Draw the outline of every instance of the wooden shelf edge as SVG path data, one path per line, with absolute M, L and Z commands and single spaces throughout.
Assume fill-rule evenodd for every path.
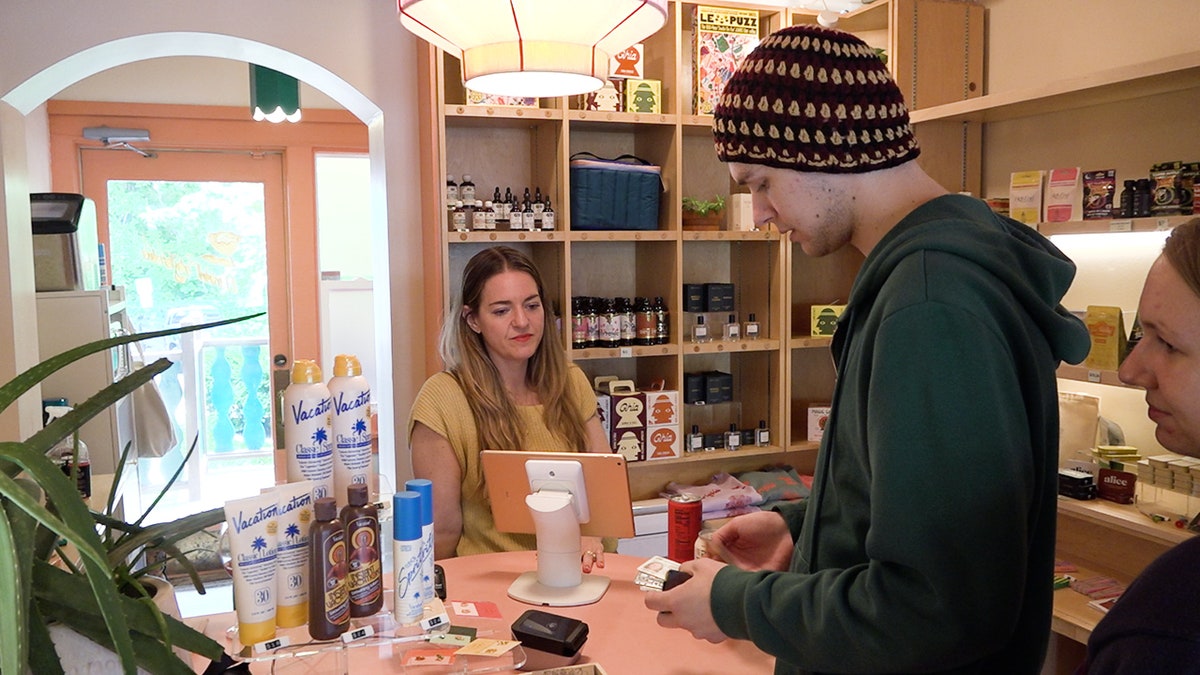
M 1091 369 L 1081 365 L 1061 364 L 1056 372 L 1056 376 L 1061 379 L 1135 389 L 1141 389 L 1141 387 L 1126 384 L 1120 381 L 1116 371 Z
M 566 118 L 573 123 L 592 124 L 627 124 L 655 126 L 675 126 L 680 116 L 673 113 L 643 113 L 608 111 L 597 111 L 572 109 L 567 111 Z
M 562 242 L 568 239 L 568 234 L 560 230 L 537 230 L 533 231 L 511 230 L 477 230 L 466 232 L 452 231 L 446 233 L 447 242 L 451 245 L 473 243 L 491 243 L 495 242 L 506 243 L 533 242 Z
M 781 341 L 772 339 L 753 340 L 727 341 L 717 340 L 705 343 L 695 343 L 689 342 L 682 345 L 680 351 L 684 356 L 706 354 L 713 354 L 728 353 L 733 354 L 778 351 Z
M 735 451 L 723 450 L 717 450 L 689 453 L 677 458 L 631 462 L 627 464 L 628 470 L 634 472 L 645 468 L 672 465 L 690 464 L 714 462 L 720 463 L 733 458 L 762 457 L 785 454 L 792 452 L 792 448 L 786 449 L 779 446 L 749 446 Z
M 965 121 L 988 122 L 1008 120 L 1055 110 L 1133 99 L 1153 93 L 1176 91 L 1200 86 L 1200 51 L 1104 70 L 1040 87 L 1002 92 L 913 111 L 909 116 L 913 124 L 937 121 Z
M 776 241 L 780 240 L 780 233 L 776 230 L 771 229 L 767 230 L 740 231 L 736 230 L 699 231 L 682 230 L 682 239 L 685 243 L 691 241 L 730 241 L 734 242 L 747 241 Z
M 568 230 L 566 234 L 569 239 L 574 242 L 642 241 L 654 242 L 667 241 L 676 241 L 680 235 L 678 230 L 659 229 L 657 230 Z
M 1036 229 L 1042 234 L 1047 236 L 1077 234 L 1121 234 L 1131 232 L 1167 231 L 1193 218 L 1193 215 L 1162 216 L 1121 219 L 1104 219 L 1048 223 L 1038 223 Z
M 1083 501 L 1059 496 L 1058 501 L 1058 512 L 1060 516 L 1072 517 L 1112 529 L 1149 541 L 1173 546 L 1188 540 L 1194 536 L 1192 532 L 1178 528 L 1170 524 L 1153 522 L 1150 518 L 1138 511 L 1134 505 L 1123 505 L 1100 499 Z
M 790 339 L 790 348 L 795 349 L 826 348 L 831 345 L 832 337 L 828 336 L 797 336 Z
M 452 124 L 454 120 L 476 119 L 491 120 L 561 121 L 564 117 L 563 110 L 556 108 L 548 108 L 516 106 L 473 105 L 457 104 L 444 104 L 443 109 L 444 116 Z
M 572 361 L 579 360 L 587 360 L 668 356 L 677 355 L 680 350 L 680 345 L 673 343 L 668 344 L 635 346 L 610 348 L 606 347 L 596 347 L 584 349 L 571 349 L 568 356 Z M 628 354 L 621 353 L 625 349 L 631 350 Z

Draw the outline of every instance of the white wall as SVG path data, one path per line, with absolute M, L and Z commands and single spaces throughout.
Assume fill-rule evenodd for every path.
M 0 343 L 13 344 L 14 350 L 0 350 L 0 379 L 31 363 L 36 349 L 36 330 L 18 317 L 31 315 L 33 289 L 27 194 L 33 177 L 40 181 L 48 146 L 31 161 L 25 159 L 28 137 L 37 138 L 38 125 L 25 117 L 64 88 L 105 69 L 140 59 L 178 55 L 253 61 L 297 77 L 360 117 L 368 125 L 371 148 L 372 226 L 378 244 L 373 248 L 376 276 L 389 282 L 376 284 L 376 315 L 391 316 L 395 306 L 420 317 L 423 310 L 421 239 L 418 186 L 411 178 L 411 167 L 418 165 L 416 59 L 416 42 L 395 19 L 395 4 L 373 0 L 258 0 L 250 4 L 239 0 L 162 0 L 152 3 L 123 0 L 83 3 L 66 0 L 5 0 L 0 23 L 0 43 L 5 45 L 5 58 L 0 61 L 0 165 L 4 178 L 0 207 L 0 258 L 6 274 L 0 276 Z M 381 376 L 375 385 L 385 403 L 380 412 L 381 462 L 387 471 L 395 460 L 399 481 L 411 475 L 406 448 L 394 448 L 394 423 L 405 418 L 424 371 L 424 339 L 420 331 L 392 333 L 389 322 L 381 321 L 377 339 Z M 9 438 L 33 432 L 37 401 L 23 406 L 20 426 L 9 415 L 0 421 L 0 437 Z

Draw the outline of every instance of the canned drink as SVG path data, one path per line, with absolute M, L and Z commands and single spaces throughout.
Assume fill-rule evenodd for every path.
M 717 557 L 711 547 L 712 534 L 716 531 L 710 527 L 703 527 L 696 538 L 694 546 L 694 559 L 713 558 Z
M 695 542 L 701 530 L 702 508 L 700 497 L 693 495 L 677 495 L 668 499 L 668 557 L 677 562 L 685 562 L 693 559 Z

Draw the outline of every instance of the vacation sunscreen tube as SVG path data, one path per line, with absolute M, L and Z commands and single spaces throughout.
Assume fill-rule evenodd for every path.
M 334 376 L 328 382 L 332 408 L 333 468 L 333 484 L 337 503 L 344 506 L 347 502 L 347 490 L 350 485 L 359 484 L 368 485 L 372 459 L 372 435 L 369 415 L 371 392 L 367 379 L 362 375 L 362 368 L 356 356 L 347 354 L 337 354 L 334 359 Z
M 239 639 L 243 645 L 252 645 L 274 637 L 276 629 L 276 569 L 278 510 L 275 493 L 268 493 L 226 502 L 225 509 L 230 546 L 235 607 L 238 619 Z
M 295 482 L 307 479 L 317 481 L 314 498 L 333 497 L 333 455 L 331 439 L 332 416 L 329 390 L 323 382 L 320 366 L 310 360 L 298 359 L 292 364 L 291 383 L 284 391 L 284 446 L 287 457 L 287 482 Z
M 314 498 L 312 493 L 316 486 L 315 481 L 307 480 L 278 486 L 273 489 L 278 504 L 277 573 L 276 584 L 277 602 L 276 623 L 277 627 L 293 627 L 303 625 L 308 618 L 309 528 L 314 516 Z

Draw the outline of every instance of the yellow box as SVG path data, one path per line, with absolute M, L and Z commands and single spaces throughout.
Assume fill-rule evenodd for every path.
M 835 331 L 838 319 L 845 309 L 846 305 L 813 305 L 811 309 L 811 336 L 832 336 Z
M 1120 307 L 1088 305 L 1085 321 L 1091 340 L 1091 348 L 1085 362 L 1086 368 L 1104 370 L 1117 370 L 1126 347 L 1126 336 Z
M 625 108 L 626 112 L 658 114 L 662 112 L 661 107 L 661 81 L 648 79 L 626 79 L 624 93 Z

